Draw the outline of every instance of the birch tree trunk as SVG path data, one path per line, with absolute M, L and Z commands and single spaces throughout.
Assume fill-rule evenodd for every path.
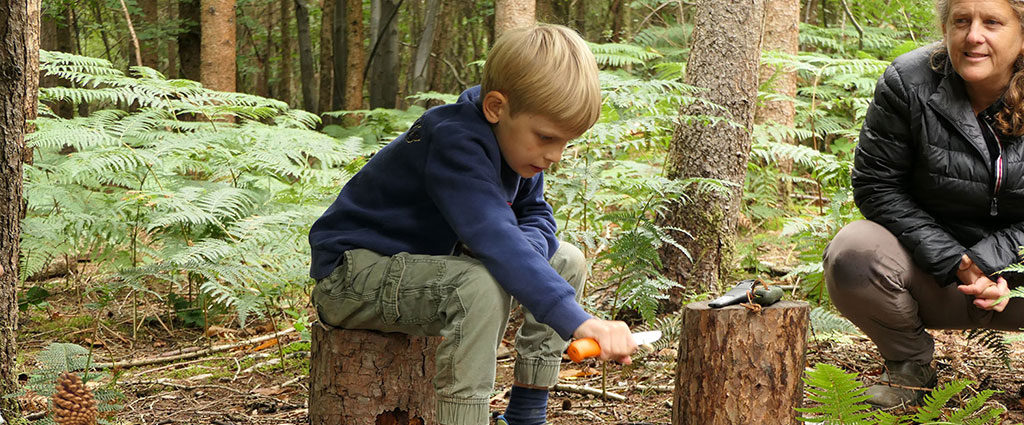
M 201 0 L 202 11 L 201 15 L 202 37 L 200 79 L 205 87 L 215 90 L 231 92 L 236 91 L 236 41 L 235 18 L 235 0 Z
M 310 33 L 309 12 L 307 0 L 295 0 L 295 5 L 300 63 L 300 68 L 302 99 L 303 110 L 316 113 L 315 83 Z
M 494 34 L 495 38 L 499 38 L 506 31 L 513 28 L 531 25 L 535 23 L 536 19 L 536 0 L 495 0 L 495 13 Z
M 436 26 L 437 16 L 440 10 L 441 4 L 441 0 L 426 0 L 426 14 L 423 29 L 419 43 L 416 49 L 413 70 L 412 93 L 418 93 L 426 91 L 429 86 L 429 67 L 431 53 L 433 49 L 436 31 Z
M 24 137 L 27 119 L 34 116 L 36 93 L 38 89 L 38 63 L 40 4 L 38 0 L 0 0 L 0 101 L 0 394 L 10 394 L 16 390 L 17 384 L 13 372 L 16 356 L 16 335 L 17 323 L 16 286 L 19 279 L 19 263 L 20 223 L 23 213 L 22 183 L 24 154 Z M 12 420 L 19 417 L 17 399 L 0 397 L 0 416 Z
M 724 111 L 697 103 L 681 108 L 681 115 L 706 115 L 724 118 L 715 124 L 681 121 L 674 133 L 666 166 L 668 177 L 675 179 L 699 177 L 723 180 L 736 185 L 726 193 L 692 190 L 687 194 L 690 200 L 671 209 L 660 222 L 664 225 L 671 225 L 688 231 L 693 238 L 680 234 L 674 235 L 692 256 L 692 262 L 673 248 L 663 249 L 662 258 L 668 276 L 686 287 L 704 291 L 715 290 L 720 279 L 726 277 L 731 269 L 735 233 L 749 152 L 758 84 L 758 68 L 764 15 L 764 0 L 699 0 L 696 5 L 692 47 L 685 78 L 687 84 L 706 89 L 702 96 L 723 107 Z M 682 291 L 677 289 L 672 295 L 676 308 Z

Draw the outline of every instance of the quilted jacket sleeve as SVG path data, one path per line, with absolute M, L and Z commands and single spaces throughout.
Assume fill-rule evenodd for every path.
M 935 277 L 940 284 L 945 285 L 956 281 L 955 273 L 961 256 L 966 250 L 936 219 L 920 207 L 909 190 L 914 160 L 913 137 L 910 130 L 913 117 L 909 97 L 897 68 L 890 64 L 877 84 L 874 99 L 868 110 L 855 154 L 855 163 L 852 178 L 855 202 L 865 217 L 887 228 L 908 250 L 917 264 Z

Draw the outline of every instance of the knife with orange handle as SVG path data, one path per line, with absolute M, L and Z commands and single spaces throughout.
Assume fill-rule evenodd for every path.
M 600 346 L 594 338 L 581 338 L 572 342 L 567 349 L 567 353 L 573 362 L 580 362 L 587 358 L 600 356 L 601 351 Z M 649 345 L 658 340 L 662 337 L 662 331 L 648 331 L 646 332 L 640 332 L 632 334 L 635 343 L 639 346 Z

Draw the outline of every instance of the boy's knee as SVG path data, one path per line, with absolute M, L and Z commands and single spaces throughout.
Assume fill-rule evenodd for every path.
M 587 261 L 582 251 L 571 243 L 560 241 L 559 248 L 551 260 L 551 264 L 560 275 L 564 277 L 578 291 L 582 288 L 582 284 L 587 274 L 588 268 Z

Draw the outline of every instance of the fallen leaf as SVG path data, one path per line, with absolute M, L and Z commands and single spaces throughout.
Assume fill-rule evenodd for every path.
M 235 330 L 226 328 L 221 326 L 213 325 L 208 328 L 204 334 L 208 337 L 215 337 L 219 336 L 233 334 L 238 332 Z
M 590 367 L 585 367 L 581 369 L 564 369 L 559 372 L 559 378 L 574 378 L 587 377 L 601 374 L 597 369 Z
M 253 348 L 253 351 L 259 351 L 267 348 L 272 347 L 278 344 L 278 340 L 277 338 L 273 338 Z
M 272 396 L 281 394 L 286 391 L 286 389 L 276 386 L 272 387 L 256 388 L 250 391 L 253 393 L 264 395 L 267 396 Z

